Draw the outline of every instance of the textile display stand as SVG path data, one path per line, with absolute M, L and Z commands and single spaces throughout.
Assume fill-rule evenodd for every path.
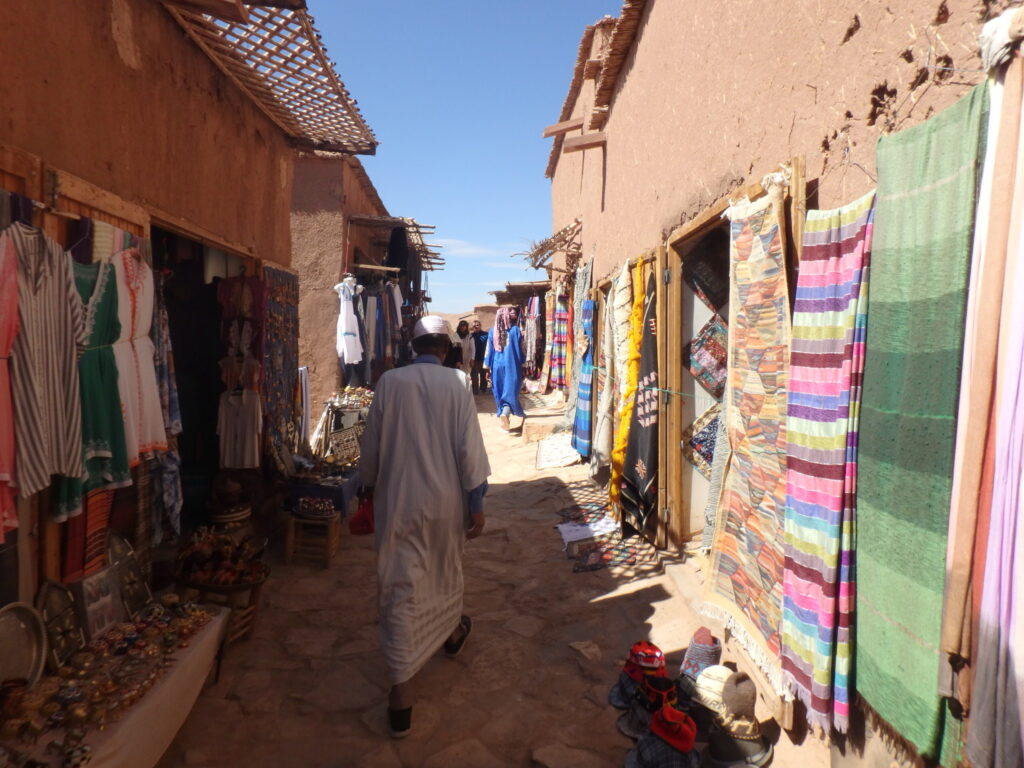
M 203 629 L 193 637 L 190 646 L 175 653 L 173 664 L 147 694 L 118 721 L 104 730 L 90 734 L 85 741 L 92 749 L 91 766 L 98 768 L 151 768 L 159 762 L 189 715 L 203 687 L 216 658 L 227 626 L 228 612 L 220 610 Z M 34 751 L 33 759 L 55 768 L 61 765 L 61 758 L 47 753 L 41 741 Z

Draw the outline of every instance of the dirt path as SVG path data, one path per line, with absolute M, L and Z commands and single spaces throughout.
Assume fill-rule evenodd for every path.
M 253 638 L 230 649 L 219 684 L 208 686 L 160 767 L 185 766 L 273 766 L 475 768 L 540 765 L 552 768 L 620 767 L 631 744 L 614 726 L 618 712 L 604 702 L 630 643 L 646 637 L 665 649 L 671 670 L 678 669 L 682 650 L 698 624 L 652 552 L 642 553 L 636 566 L 574 574 L 553 528 L 559 510 L 593 492 L 584 466 L 538 471 L 533 467 L 537 444 L 525 444 L 517 433 L 501 433 L 484 396 L 477 403 L 492 468 L 486 506 L 489 521 L 484 536 L 468 544 L 465 556 L 466 612 L 474 617 L 474 632 L 462 655 L 451 661 L 440 653 L 420 672 L 412 735 L 398 742 L 386 737 L 385 722 L 386 678 L 378 654 L 372 537 L 344 536 L 341 551 L 329 569 L 277 563 L 264 593 L 265 604 Z M 821 745 L 804 744 L 799 760 L 788 761 L 783 747 L 774 765 L 828 765 Z

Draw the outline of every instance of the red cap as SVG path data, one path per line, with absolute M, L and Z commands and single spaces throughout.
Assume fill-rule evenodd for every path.
M 693 720 L 685 713 L 667 704 L 659 710 L 651 719 L 651 732 L 676 749 L 682 752 L 688 752 L 692 750 L 695 743 L 697 727 Z

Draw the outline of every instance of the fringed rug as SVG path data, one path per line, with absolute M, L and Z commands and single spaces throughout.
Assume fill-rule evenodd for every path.
M 782 529 L 785 492 L 787 442 L 785 420 L 788 376 L 789 306 L 782 235 L 779 224 L 783 190 L 774 186 L 763 200 L 731 206 L 731 288 L 729 302 L 729 362 L 727 426 L 733 453 L 726 473 L 712 553 L 712 566 L 708 581 L 707 612 L 721 617 L 779 692 L 782 688 L 780 645 L 783 552 Z
M 538 442 L 535 469 L 558 468 L 574 465 L 581 461 L 581 455 L 572 447 L 572 437 L 570 433 L 557 433 L 544 438 Z
M 787 430 L 789 446 L 785 530 L 785 565 L 783 588 L 782 661 L 786 682 L 807 708 L 808 722 L 828 732 L 833 725 L 841 733 L 848 731 L 850 698 L 848 687 L 852 649 L 853 571 L 853 543 L 856 488 L 857 429 L 862 381 L 874 191 L 843 208 L 807 213 L 792 324 Z
M 878 140 L 878 184 L 872 257 L 871 298 L 859 440 L 857 520 L 857 634 L 855 650 L 856 690 L 891 735 L 904 738 L 926 760 L 940 760 L 947 711 L 938 693 L 940 633 L 965 302 L 975 203 L 980 138 L 989 107 L 987 85 L 982 84 L 949 108 L 924 123 Z

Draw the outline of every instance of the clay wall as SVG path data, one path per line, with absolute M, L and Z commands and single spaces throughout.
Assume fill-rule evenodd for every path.
M 620 72 L 606 126 L 607 146 L 561 156 L 552 182 L 553 232 L 582 216 L 583 257 L 595 257 L 596 276 L 606 275 L 614 265 L 662 242 L 668 233 L 738 187 L 758 181 L 781 162 L 800 154 L 807 156 L 809 206 L 826 208 L 846 203 L 875 186 L 875 143 L 882 133 L 907 128 L 951 104 L 985 76 L 978 70 L 977 39 L 985 13 L 994 13 L 1010 3 L 984 0 L 909 0 L 895 4 L 884 0 L 785 0 L 767 4 L 750 0 L 710 3 L 699 0 L 649 0 L 632 48 Z M 585 80 L 572 116 L 589 115 L 595 81 Z
M 3 5 L 6 22 L 0 26 L 0 48 L 4 53 L 4 74 L 0 81 L 0 142 L 38 155 L 44 162 L 82 178 L 133 203 L 150 205 L 203 227 L 226 240 L 253 249 L 253 255 L 287 265 L 290 261 L 288 206 L 291 192 L 291 152 L 284 134 L 198 48 L 159 3 L 148 0 L 10 0 Z
M 357 159 L 338 156 L 303 154 L 295 159 L 295 181 L 292 199 L 292 266 L 299 276 L 300 286 L 299 316 L 300 320 L 299 364 L 309 367 L 310 393 L 314 419 L 318 415 L 322 404 L 340 385 L 336 339 L 336 329 L 339 301 L 333 289 L 347 268 L 356 247 L 372 260 L 380 260 L 381 248 L 373 243 L 386 238 L 387 230 L 348 225 L 346 218 L 350 214 L 381 215 L 386 213 L 376 194 L 369 189 Z

